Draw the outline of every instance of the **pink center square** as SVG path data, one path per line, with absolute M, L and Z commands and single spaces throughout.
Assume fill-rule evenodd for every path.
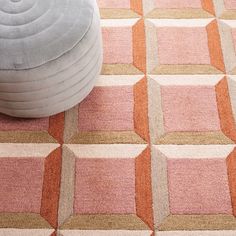
M 130 9 L 130 0 L 118 0 L 120 1 L 114 0 L 97 0 L 98 4 L 100 8 L 121 8 Z
M 210 65 L 210 58 L 208 46 L 207 32 L 205 28 L 193 27 L 192 28 L 188 27 L 184 28 L 176 27 L 161 27 L 157 29 L 158 41 L 158 52 L 159 64 L 164 65 L 181 65 L 192 64 L 196 65 L 200 64 L 204 64 Z
M 123 64 L 132 64 L 133 62 L 133 57 L 132 28 L 130 27 L 108 27 L 102 29 L 103 37 L 103 45 L 104 63 L 107 64 L 116 64 L 114 63 Z
M 44 158 L 0 158 L 0 212 L 26 212 L 39 213 L 40 211 L 41 201 L 43 182 L 44 162 Z
M 1 114 L 0 115 L 0 131 L 35 131 L 48 130 L 49 124 L 49 118 L 35 119 L 24 119 L 11 117 Z
M 76 181 L 75 194 L 74 207 L 75 213 L 86 214 L 124 214 L 135 213 L 135 163 L 134 159 L 78 159 L 76 162 Z
M 156 7 L 159 8 L 169 8 L 167 9 L 176 8 L 200 8 L 202 7 L 201 2 L 201 0 L 155 0 Z
M 166 132 L 191 131 L 216 131 L 220 130 L 220 122 L 219 118 L 215 92 L 214 87 L 192 86 L 165 86 L 161 88 L 162 103 L 162 107 L 164 116 L 164 126 Z
M 236 0 L 224 0 L 225 4 L 225 8 L 230 10 L 231 9 L 236 9 Z
M 96 87 L 86 99 L 80 104 L 79 109 L 79 124 L 78 126 L 80 131 L 125 131 L 134 129 L 134 124 L 133 117 L 134 105 L 133 88 L 128 86 L 118 87 Z
M 230 197 L 226 164 L 224 159 L 195 159 L 184 159 L 180 160 L 172 159 L 168 161 L 168 177 L 169 189 L 170 209 L 172 214 L 232 214 L 231 198 Z

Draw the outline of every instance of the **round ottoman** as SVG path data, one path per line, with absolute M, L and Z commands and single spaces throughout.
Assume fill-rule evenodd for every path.
M 43 117 L 55 114 L 66 110 L 74 106 L 84 99 L 91 91 L 100 72 L 102 63 L 102 44 L 99 11 L 96 0 L 3 0 L 0 5 L 0 112 L 13 116 L 30 118 Z

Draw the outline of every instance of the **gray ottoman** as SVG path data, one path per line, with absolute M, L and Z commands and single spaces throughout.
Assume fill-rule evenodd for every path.
M 102 63 L 102 44 L 99 13 L 96 0 L 4 0 L 0 6 L 0 112 L 13 116 L 33 118 L 34 117 L 43 117 L 55 114 L 66 110 L 74 106 L 84 99 L 91 91 L 100 72 Z

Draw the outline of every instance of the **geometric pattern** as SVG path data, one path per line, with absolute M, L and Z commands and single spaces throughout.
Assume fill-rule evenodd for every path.
M 231 105 L 229 95 L 227 91 L 227 79 L 221 75 L 167 75 L 151 75 L 149 80 L 150 94 L 150 98 L 151 102 L 149 111 L 150 121 L 150 128 L 152 132 L 152 141 L 157 144 L 228 144 L 235 141 L 235 128 L 233 127 L 229 128 L 229 122 L 234 123 L 234 119 L 230 109 Z M 230 137 L 226 134 L 231 133 Z
M 145 49 L 141 43 L 145 41 L 144 28 L 144 22 L 138 18 L 132 18 L 130 19 L 107 19 L 101 21 L 103 39 L 106 43 L 103 48 L 104 62 L 102 73 L 106 75 L 109 74 L 119 74 L 117 75 L 123 74 L 127 75 L 128 74 L 134 75 L 135 74 L 142 74 L 145 70 Z
M 68 232 L 81 232 L 92 229 L 105 230 L 115 229 L 120 227 L 126 230 L 134 230 L 141 235 L 150 235 L 151 232 L 148 226 L 152 224 L 151 211 L 150 204 L 151 194 L 150 190 L 142 180 L 142 176 L 149 179 L 148 166 L 143 165 L 145 160 L 150 158 L 150 150 L 148 150 L 147 145 L 113 144 L 115 145 L 81 145 L 69 144 L 64 146 L 63 150 L 64 154 L 62 165 L 62 176 L 61 195 L 59 213 L 59 224 L 61 221 L 60 231 L 62 235 L 72 235 Z M 109 147 L 110 153 L 106 152 Z M 146 196 L 142 195 L 145 190 Z M 89 186 L 87 185 L 92 182 L 94 183 Z M 68 193 L 70 193 L 69 198 L 68 200 Z
M 0 235 L 21 236 L 78 236 L 173 236 L 234 236 L 236 231 L 236 94 L 236 3 L 232 0 L 105 0 L 97 0 L 100 8 L 104 54 L 102 71 L 94 89 L 84 101 L 68 111 L 44 119 L 17 119 L 0 114 Z
M 214 0 L 216 13 L 221 19 L 230 19 L 228 20 L 235 19 L 236 17 L 236 5 L 234 0 Z
M 147 104 L 140 98 L 147 98 L 147 93 L 144 91 L 147 86 L 146 81 L 143 75 L 127 76 L 112 76 L 106 75 L 99 78 L 96 86 L 92 92 L 74 111 L 78 117 L 78 119 L 75 123 L 74 127 L 70 126 L 69 128 L 74 130 L 74 135 L 70 138 L 68 138 L 68 142 L 73 143 L 145 143 L 148 139 L 147 114 Z M 68 112 L 68 116 L 73 116 L 72 112 Z M 121 111 L 118 114 L 117 110 Z M 72 133 L 69 130 L 68 133 Z
M 142 0 L 125 0 L 117 1 L 105 0 L 97 0 L 98 4 L 99 4 L 101 16 L 102 18 L 111 19 L 118 19 L 135 18 L 140 17 L 142 14 Z
M 154 198 L 155 225 L 160 230 L 215 230 L 226 229 L 228 230 L 235 229 L 236 223 L 233 215 L 233 211 L 231 203 L 230 190 L 230 183 L 228 180 L 228 172 L 230 177 L 231 171 L 229 163 L 235 145 L 170 145 L 158 145 L 153 147 L 153 171 L 152 176 L 153 182 Z M 221 172 L 220 176 L 216 174 Z M 196 179 L 197 183 L 193 184 Z
M 55 142 L 62 143 L 63 141 L 64 117 L 64 115 L 62 114 L 55 115 L 47 118 L 43 118 L 35 120 L 36 119 L 21 119 L 7 116 L 3 114 L 0 114 L 0 139 L 1 143 L 57 143 Z
M 225 70 L 217 25 L 216 20 L 211 19 L 147 19 L 146 23 L 147 29 L 147 63 L 148 72 L 152 74 L 221 74 Z
M 0 173 L 0 182 L 1 186 L 0 195 L 0 223 L 1 227 L 0 234 L 3 235 L 49 235 L 54 232 L 53 227 L 57 226 L 57 216 L 56 212 L 57 206 L 57 200 L 59 193 L 57 190 L 60 183 L 59 173 L 60 163 L 60 145 L 55 143 L 45 144 L 41 143 L 35 144 L 25 143 L 27 144 L 19 143 L 13 144 L 5 143 L 0 144 Z M 11 231 L 11 227 L 16 230 Z

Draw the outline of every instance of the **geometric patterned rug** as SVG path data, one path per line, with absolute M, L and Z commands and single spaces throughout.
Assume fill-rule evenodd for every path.
M 82 103 L 70 110 L 48 118 L 23 120 L 0 115 L 0 236 L 161 236 L 236 236 L 236 124 L 236 0 L 98 0 L 101 11 L 104 48 L 104 63 L 102 72 L 93 91 Z

